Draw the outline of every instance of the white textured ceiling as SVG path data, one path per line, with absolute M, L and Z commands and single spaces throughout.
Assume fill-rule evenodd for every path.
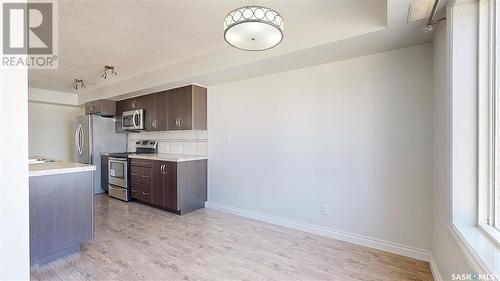
M 387 4 L 385 0 L 316 0 L 263 1 L 258 0 L 246 1 L 218 1 L 210 0 L 188 1 L 171 0 L 143 1 L 82 1 L 59 1 L 59 70 L 30 70 L 29 77 L 30 87 L 74 93 L 71 88 L 73 78 L 80 78 L 88 81 L 88 88 L 77 93 L 90 91 L 167 66 L 171 66 L 184 61 L 195 61 L 197 57 L 206 57 L 213 53 L 217 54 L 224 53 L 230 61 L 232 56 L 251 58 L 255 61 L 337 41 L 384 29 L 386 25 Z M 229 46 L 223 39 L 223 19 L 230 10 L 250 3 L 271 7 L 283 15 L 285 24 L 285 40 L 277 47 L 269 51 L 244 53 Z M 119 76 L 105 80 L 99 79 L 105 64 L 114 65 Z

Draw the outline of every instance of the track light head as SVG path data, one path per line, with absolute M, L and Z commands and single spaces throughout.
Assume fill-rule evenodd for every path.
M 86 88 L 86 86 L 85 82 L 81 79 L 75 78 L 73 82 L 73 90 L 78 90 L 80 88 Z
M 108 73 L 109 70 L 114 76 L 117 76 L 117 72 L 115 71 L 114 66 L 110 65 L 105 65 L 104 67 L 104 71 L 102 75 L 101 76 L 102 79 L 107 79 Z

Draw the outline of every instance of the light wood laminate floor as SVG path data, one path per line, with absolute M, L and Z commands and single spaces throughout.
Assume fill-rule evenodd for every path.
M 82 245 L 82 252 L 32 269 L 31 280 L 287 280 L 398 280 L 433 280 L 428 263 L 356 245 L 211 210 L 205 209 L 183 216 L 176 215 L 133 202 L 126 203 L 101 195 L 96 197 L 96 205 L 95 240 Z

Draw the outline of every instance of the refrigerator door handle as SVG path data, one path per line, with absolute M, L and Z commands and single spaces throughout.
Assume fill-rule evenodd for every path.
M 82 154 L 85 143 L 85 141 L 83 128 L 80 124 L 80 140 L 81 142 L 80 147 L 80 151 L 79 149 L 80 154 Z
M 80 154 L 80 149 L 79 145 L 80 141 L 79 139 L 80 133 L 79 134 L 80 124 L 77 124 L 75 131 L 75 135 L 74 137 L 76 152 L 77 150 Z

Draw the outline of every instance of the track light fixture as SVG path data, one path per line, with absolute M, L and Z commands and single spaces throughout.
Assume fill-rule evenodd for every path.
M 117 72 L 115 72 L 114 67 L 115 66 L 109 65 L 105 65 L 104 67 L 104 71 L 101 77 L 103 79 L 107 79 L 108 71 L 115 76 L 117 76 Z
M 75 90 L 78 90 L 80 88 L 86 88 L 86 86 L 85 82 L 81 79 L 79 79 L 75 78 L 73 82 L 73 87 L 71 87 Z
M 101 76 L 102 79 L 107 79 L 108 75 L 108 70 L 111 74 L 112 75 L 117 76 L 117 72 L 114 70 L 114 66 L 110 65 L 105 65 L 103 74 Z M 72 85 L 73 90 L 77 90 L 79 89 L 86 88 L 86 83 L 85 81 L 81 79 L 75 78 L 73 81 L 73 87 Z

